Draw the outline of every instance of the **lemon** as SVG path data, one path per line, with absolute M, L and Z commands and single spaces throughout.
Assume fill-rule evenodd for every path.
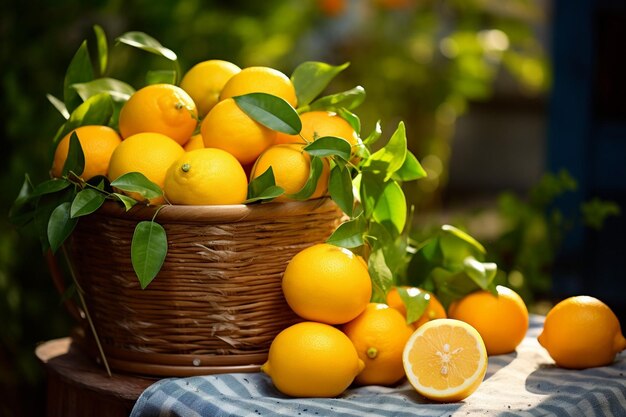
M 275 387 L 284 394 L 296 397 L 333 397 L 339 395 L 350 386 L 355 377 L 363 368 L 363 363 L 359 358 L 355 348 L 349 338 L 339 330 L 329 325 L 315 322 L 302 322 L 291 326 L 280 332 L 271 343 L 267 362 L 262 365 L 261 370 L 270 377 Z
M 566 299 L 555 305 L 547 314 L 542 332 L 538 337 L 538 341 L 548 352 L 558 366 L 566 368 L 579 369 L 608 365 L 613 362 L 615 355 L 626 348 L 626 340 L 622 334 L 619 321 L 615 315 L 607 305 L 596 298 L 588 296 L 575 296 Z

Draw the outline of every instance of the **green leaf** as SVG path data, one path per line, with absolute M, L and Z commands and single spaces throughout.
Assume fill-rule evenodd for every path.
M 266 93 L 252 93 L 233 97 L 237 105 L 249 116 L 257 122 L 271 129 L 291 135 L 299 134 L 302 128 L 302 124 L 297 112 L 293 107 L 282 98 Z
M 377 302 L 385 302 L 387 292 L 393 286 L 393 275 L 385 260 L 384 254 L 382 248 L 377 248 L 372 251 L 368 259 L 368 268 L 373 286 L 373 290 L 372 301 Z
M 478 241 L 468 234 L 453 226 L 449 225 L 442 225 L 440 231 L 440 235 L 439 239 L 442 250 L 446 259 L 455 259 L 460 265 L 467 256 L 473 256 L 481 259 L 486 253 L 485 248 Z
M 338 74 L 349 66 L 349 62 L 339 66 L 334 66 L 321 62 L 308 61 L 301 64 L 296 68 L 292 74 L 291 79 L 296 91 L 298 106 L 304 106 L 308 104 L 322 92 Z
M 364 242 L 363 236 L 366 231 L 367 225 L 363 218 L 359 216 L 357 218 L 341 223 L 333 233 L 327 240 L 326 242 L 333 245 L 348 248 L 353 248 L 362 246 Z
M 338 111 L 339 109 L 344 108 L 351 110 L 359 106 L 364 100 L 366 95 L 363 87 L 357 86 L 355 88 L 342 92 L 322 97 L 305 107 L 299 108 L 299 112 L 319 110 Z
M 337 156 L 348 162 L 351 156 L 351 146 L 349 142 L 342 138 L 331 136 L 325 136 L 317 139 L 305 146 L 304 148 L 310 155 L 320 157 Z
M 132 31 L 124 34 L 117 38 L 116 41 L 127 45 L 133 47 L 161 56 L 171 61 L 177 61 L 177 55 L 171 50 L 165 47 L 155 39 L 145 33 L 137 31 Z
M 137 224 L 135 228 L 131 244 L 131 261 L 135 272 L 139 280 L 142 289 L 145 289 L 156 276 L 161 269 L 167 253 L 167 236 L 164 228 L 159 224 L 153 221 L 142 221 Z
M 404 162 L 400 168 L 392 174 L 392 179 L 403 182 L 421 179 L 427 176 L 427 174 L 415 156 L 409 151 L 407 151 L 406 156 Z
M 83 173 L 85 164 L 85 159 L 81 144 L 79 140 L 78 136 L 76 132 L 72 132 L 70 137 L 68 153 L 66 160 L 62 169 L 62 176 L 67 176 L 71 170 L 76 176 L 80 176 Z
M 470 256 L 465 258 L 463 262 L 464 270 L 469 277 L 482 289 L 487 290 L 495 277 L 497 273 L 497 264 L 490 262 L 483 263 L 477 260 L 473 257 Z
M 247 199 L 244 204 L 262 200 L 270 200 L 284 194 L 284 189 L 276 185 L 272 167 L 270 166 L 265 172 L 250 181 L 248 188 L 248 194 Z
M 68 133 L 78 127 L 86 125 L 107 125 L 109 122 L 114 112 L 113 102 L 109 93 L 102 93 L 92 96 L 74 110 L 67 121 L 57 133 L 52 143 L 56 143 Z
M 81 100 L 77 93 L 71 86 L 74 84 L 89 81 L 94 78 L 93 70 L 87 46 L 87 41 L 83 41 L 67 68 L 64 80 L 64 102 L 67 109 L 70 113 L 79 106 Z
M 364 144 L 370 146 L 373 144 L 381 137 L 382 133 L 382 129 L 380 120 L 378 120 L 375 125 L 374 129 L 363 141 Z
M 121 202 L 124 206 L 126 211 L 130 210 L 134 205 L 138 203 L 137 200 L 134 199 L 125 195 L 118 193 L 111 193 L 112 197 L 117 200 Z
M 108 44 L 105 32 L 102 27 L 98 25 L 94 25 L 93 29 L 96 37 L 97 53 L 99 71 L 100 77 L 106 72 L 108 61 Z
M 393 237 L 400 233 L 404 229 L 407 214 L 406 209 L 406 199 L 401 188 L 397 182 L 393 181 L 382 182 L 379 177 L 363 172 L 360 186 L 362 202 L 367 216 L 386 227 Z
M 323 161 L 319 158 L 312 155 L 310 165 L 310 174 L 308 179 L 302 189 L 297 192 L 293 194 L 288 194 L 287 197 L 292 199 L 301 201 L 307 199 L 311 197 L 315 191 L 318 182 L 324 167 Z
M 53 178 L 37 185 L 32 192 L 30 196 L 31 198 L 54 193 L 63 190 L 71 185 L 72 183 L 65 179 L 61 179 Z
M 352 218 L 354 203 L 354 198 L 352 186 L 352 181 L 349 169 L 340 165 L 336 165 L 331 169 L 328 188 L 331 198 L 341 209 L 345 213 Z
M 69 119 L 70 115 L 65 105 L 65 103 L 54 96 L 50 94 L 46 94 L 46 96 L 48 100 L 66 120 Z
M 177 71 L 173 70 L 151 70 L 146 73 L 146 85 L 161 84 L 176 84 L 177 76 Z
M 59 206 L 64 203 L 71 203 L 76 194 L 75 187 L 65 187 L 57 191 L 41 194 L 36 200 L 36 206 L 34 216 L 34 224 L 44 252 L 50 248 L 48 236 L 48 230 L 49 222 L 52 212 Z
M 142 174 L 138 172 L 131 172 L 123 175 L 111 182 L 111 186 L 115 188 L 126 192 L 137 193 L 146 199 L 152 199 L 163 195 L 162 189 L 158 185 L 151 181 Z
M 71 203 L 65 202 L 55 208 L 52 212 L 49 219 L 47 229 L 47 235 L 51 250 L 54 252 L 58 249 L 72 232 L 77 223 L 77 219 L 71 217 L 70 214 Z
M 132 86 L 120 80 L 104 77 L 106 78 L 99 78 L 88 82 L 73 84 L 72 86 L 77 92 L 81 98 L 85 101 L 94 96 L 101 93 L 107 93 L 114 102 L 126 102 L 135 91 L 135 90 Z
M 414 323 L 415 321 L 419 320 L 426 310 L 430 301 L 430 294 L 424 291 L 418 291 L 414 289 L 411 291 L 405 288 L 397 287 L 398 293 L 406 309 L 406 320 L 408 324 Z
M 34 219 L 36 206 L 32 203 L 32 196 L 33 188 L 29 175 L 25 174 L 24 181 L 17 196 L 12 205 L 9 211 L 9 219 L 11 223 L 19 227 L 21 227 L 27 224 Z
M 362 167 L 364 171 L 369 171 L 384 174 L 386 181 L 390 179 L 394 173 L 400 169 L 403 165 L 407 154 L 407 141 L 404 123 L 400 122 L 397 129 L 391 137 L 388 143 L 382 148 L 373 154 L 363 163 Z
M 337 114 L 349 123 L 356 133 L 360 136 L 361 128 L 361 123 L 359 117 L 345 108 L 342 107 L 337 110 Z
M 74 218 L 90 214 L 100 208 L 104 202 L 106 198 L 104 194 L 91 188 L 87 188 L 78 192 L 71 205 L 70 216 Z

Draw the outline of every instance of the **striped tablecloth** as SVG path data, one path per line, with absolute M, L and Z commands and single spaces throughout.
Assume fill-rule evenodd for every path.
M 519 416 L 626 416 L 626 351 L 621 353 L 610 366 L 581 370 L 567 370 L 556 367 L 547 353 L 538 343 L 536 338 L 542 327 L 542 317 L 531 315 L 531 324 L 527 336 L 514 353 L 489 357 L 489 364 L 485 379 L 476 392 L 462 402 L 447 404 L 432 403 L 417 394 L 406 381 L 395 387 L 370 386 L 349 389 L 340 397 L 329 399 L 308 399 L 287 397 L 276 390 L 268 377 L 261 373 L 249 374 L 230 374 L 161 380 L 149 387 L 139 398 L 130 417 L 203 416 L 377 416 Z

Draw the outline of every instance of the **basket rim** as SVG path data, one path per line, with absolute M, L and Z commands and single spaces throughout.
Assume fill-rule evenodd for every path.
M 322 212 L 339 210 L 337 205 L 328 196 L 316 199 L 301 201 L 279 202 L 268 202 L 246 205 L 242 204 L 232 205 L 174 205 L 156 206 L 136 205 L 126 212 L 122 204 L 112 201 L 106 201 L 94 214 L 123 219 L 136 220 L 149 220 L 154 219 L 161 222 L 176 221 L 189 221 L 194 222 L 201 221 L 209 223 L 231 222 L 269 218 L 280 218 L 286 216 L 306 215 L 315 212 Z M 158 214 L 154 217 L 158 209 Z

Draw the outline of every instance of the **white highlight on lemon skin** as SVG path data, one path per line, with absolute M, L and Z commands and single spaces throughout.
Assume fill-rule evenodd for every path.
M 448 374 L 449 370 L 449 364 L 451 360 L 453 355 L 457 354 L 464 349 L 460 347 L 450 352 L 450 346 L 447 342 L 443 346 L 443 352 L 437 350 L 436 355 L 441 359 L 441 366 L 440 373 L 444 376 Z

